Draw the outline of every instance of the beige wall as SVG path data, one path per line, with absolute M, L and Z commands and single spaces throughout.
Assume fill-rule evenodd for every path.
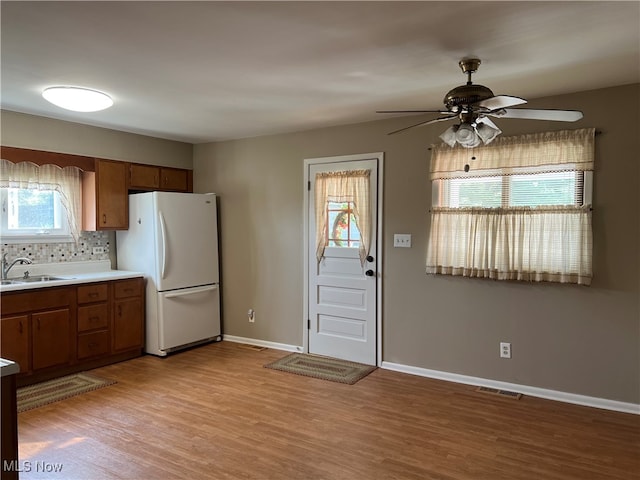
M 215 191 L 220 197 L 224 333 L 294 345 L 302 345 L 303 279 L 303 162 L 305 158 L 385 151 L 384 192 L 384 317 L 384 361 L 640 404 L 640 329 L 639 200 L 640 176 L 638 153 L 640 85 L 634 85 L 541 99 L 528 105 L 533 108 L 575 108 L 584 111 L 585 119 L 574 124 L 510 120 L 497 121 L 505 135 L 565 128 L 595 127 L 603 133 L 598 136 L 594 193 L 594 279 L 592 287 L 493 281 L 425 275 L 424 268 L 429 223 L 430 187 L 427 177 L 429 146 L 446 127 L 442 124 L 415 129 L 399 135 L 386 136 L 391 130 L 419 121 L 420 117 L 391 119 L 319 130 L 194 146 L 194 191 Z M 412 249 L 393 249 L 393 233 L 413 234 Z M 513 359 L 499 359 L 499 341 L 512 342 Z M 256 324 L 248 324 L 246 313 L 249 308 L 257 310 Z
M 96 127 L 15 112 L 3 110 L 0 113 L 0 139 L 2 145 L 16 147 L 73 154 L 139 163 L 192 169 L 193 145 L 190 144 Z M 108 243 L 109 257 L 115 269 L 116 266 L 115 232 L 108 232 Z M 59 244 L 46 244 L 54 249 Z M 69 246 L 64 244 L 60 247 L 66 250 Z
M 193 148 L 191 144 L 85 125 L 15 112 L 2 110 L 0 128 L 2 145 L 88 156 L 139 163 L 192 169 L 192 156 Z

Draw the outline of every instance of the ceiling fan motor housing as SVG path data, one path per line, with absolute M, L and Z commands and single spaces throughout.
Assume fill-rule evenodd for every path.
M 444 98 L 444 103 L 447 109 L 451 111 L 456 111 L 455 107 L 468 106 L 472 104 L 495 96 L 489 88 L 482 85 L 474 84 L 468 84 L 459 86 L 449 91 Z

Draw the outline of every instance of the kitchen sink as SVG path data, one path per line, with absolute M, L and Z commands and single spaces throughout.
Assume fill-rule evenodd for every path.
M 29 283 L 44 282 L 48 282 L 58 280 L 65 280 L 68 278 L 54 276 L 50 275 L 32 275 L 34 276 L 22 277 L 18 278 L 4 279 L 0 280 L 0 285 L 11 285 Z
M 47 275 L 36 275 L 23 278 L 17 279 L 15 280 L 19 283 L 43 282 L 59 280 L 63 280 L 66 278 Z

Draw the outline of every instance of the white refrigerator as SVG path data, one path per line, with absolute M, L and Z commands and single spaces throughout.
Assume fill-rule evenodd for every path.
M 143 272 L 146 278 L 146 319 L 145 352 L 163 357 L 171 352 L 214 340 L 221 340 L 219 274 L 216 195 L 163 192 L 149 192 L 129 195 L 129 230 L 116 232 L 117 264 L 119 269 Z

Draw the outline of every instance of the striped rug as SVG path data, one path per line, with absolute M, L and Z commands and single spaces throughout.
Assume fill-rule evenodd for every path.
M 342 360 L 333 358 L 297 353 L 293 353 L 274 362 L 264 365 L 264 367 L 305 376 L 352 385 L 369 374 L 378 367 Z
M 90 391 L 117 383 L 115 381 L 109 380 L 87 373 L 79 373 L 23 387 L 17 389 L 17 397 L 18 413 L 33 409 Z

